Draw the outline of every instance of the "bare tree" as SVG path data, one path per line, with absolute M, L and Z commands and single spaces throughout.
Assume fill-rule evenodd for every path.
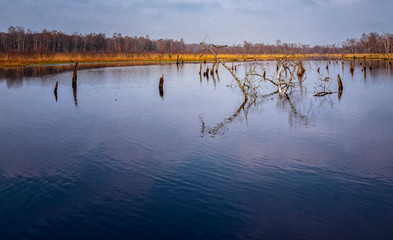
M 382 36 L 383 46 L 384 46 L 385 54 L 387 55 L 389 62 L 391 59 L 391 53 L 393 42 L 393 34 L 388 33 L 384 33 Z

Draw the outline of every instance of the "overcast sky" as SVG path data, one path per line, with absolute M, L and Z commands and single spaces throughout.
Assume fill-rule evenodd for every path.
M 363 32 L 393 32 L 393 0 L 61 0 L 0 0 L 0 30 L 6 32 L 9 26 L 19 26 L 35 31 L 50 30 L 54 29 L 68 33 L 78 32 L 83 33 L 105 33 L 110 37 L 114 32 L 132 36 L 144 36 L 149 35 L 151 39 L 167 38 L 176 39 L 183 38 L 186 43 L 197 43 L 205 39 L 209 42 L 220 44 L 236 44 L 241 43 L 245 40 L 253 42 L 274 43 L 279 39 L 283 42 L 287 42 L 311 44 L 328 44 L 339 43 L 349 38 L 359 38 Z

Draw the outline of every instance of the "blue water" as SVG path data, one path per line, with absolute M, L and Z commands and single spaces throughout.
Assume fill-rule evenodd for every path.
M 340 64 L 333 63 L 326 72 L 326 62 L 311 62 L 306 65 L 306 75 L 302 89 L 295 90 L 288 99 L 279 97 L 275 94 L 242 107 L 243 95 L 224 68 L 220 68 L 219 78 L 199 78 L 199 64 L 187 64 L 179 68 L 174 65 L 116 67 L 80 70 L 78 74 L 78 89 L 74 94 L 71 85 L 72 71 L 59 72 L 20 74 L 2 74 L 0 80 L 0 239 L 393 239 L 393 72 L 382 64 L 365 75 L 358 64 L 352 77 L 346 63 L 343 70 Z M 337 93 L 318 98 L 312 96 L 316 90 L 312 84 L 318 77 L 316 70 L 319 65 L 322 75 L 334 78 L 339 73 L 343 79 L 344 91 L 340 99 Z M 158 81 L 163 73 L 165 80 L 163 97 L 158 91 Z M 269 75 L 273 75 L 274 62 L 263 64 Z M 55 81 L 59 81 L 57 102 L 53 92 Z M 244 77 L 244 66 L 239 66 L 238 75 Z M 337 90 L 334 80 L 329 88 Z

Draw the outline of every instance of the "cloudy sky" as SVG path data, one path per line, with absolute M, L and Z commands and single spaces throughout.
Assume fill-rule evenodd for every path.
M 314 44 L 326 44 L 339 43 L 349 38 L 359 38 L 363 32 L 393 32 L 393 0 L 69 0 L 65 1 L 53 0 L 0 0 L 0 31 L 7 31 L 9 26 L 22 26 L 33 31 L 50 30 L 54 29 L 69 33 L 77 32 L 84 33 L 105 33 L 109 36 L 116 32 L 131 36 L 144 36 L 149 35 L 151 39 L 167 38 L 178 39 L 182 38 L 189 43 L 205 40 L 219 44 L 236 44 L 241 43 L 245 40 L 253 42 L 274 43 L 279 39 L 283 42 Z

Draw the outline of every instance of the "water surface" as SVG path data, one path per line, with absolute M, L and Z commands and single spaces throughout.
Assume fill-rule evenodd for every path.
M 186 64 L 178 69 L 175 65 L 116 67 L 79 70 L 77 92 L 71 88 L 72 71 L 37 70 L 33 69 L 0 71 L 0 126 L 0 239 L 272 239 L 391 239 L 393 230 L 393 72 L 382 63 L 365 76 L 358 63 L 352 77 L 347 63 L 343 66 L 333 62 L 326 72 L 326 61 L 305 63 L 306 73 L 302 83 L 304 87 L 296 90 L 285 99 L 274 94 L 244 105 L 241 91 L 234 86 L 231 76 L 221 67 L 217 78 L 199 78 L 199 64 Z M 344 91 L 340 98 L 337 93 L 318 98 L 312 96 L 316 90 L 312 84 L 319 76 L 316 71 L 319 66 L 323 75 L 335 78 L 338 73 L 343 78 Z M 273 73 L 275 62 L 263 63 L 270 77 Z M 165 78 L 164 91 L 160 94 L 158 84 L 163 73 Z M 53 91 L 56 81 L 60 83 L 56 99 Z M 244 66 L 238 66 L 238 76 L 244 76 Z M 334 80 L 329 88 L 338 90 Z

